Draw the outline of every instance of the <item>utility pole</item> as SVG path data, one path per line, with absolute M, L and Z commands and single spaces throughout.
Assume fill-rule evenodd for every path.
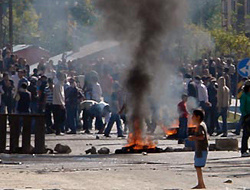
M 13 40 L 13 0 L 0 0 L 0 48 L 3 48 L 6 44 L 7 43 L 11 46 L 11 50 L 12 50 Z
M 3 0 L 0 0 L 0 48 L 2 48 L 3 44 Z
M 13 7 L 12 0 L 9 0 L 9 43 L 11 48 L 11 52 L 12 52 L 13 46 Z

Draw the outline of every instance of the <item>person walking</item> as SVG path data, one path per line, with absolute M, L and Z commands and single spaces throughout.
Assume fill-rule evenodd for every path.
M 228 87 L 226 86 L 226 82 L 224 77 L 220 77 L 218 80 L 218 85 L 217 102 L 217 108 L 218 110 L 217 121 L 220 116 L 222 117 L 223 124 L 222 125 L 222 130 L 217 133 L 217 135 L 223 133 L 222 137 L 227 137 L 228 132 L 227 131 L 227 114 L 230 103 L 230 91 Z M 219 129 L 218 123 L 217 126 Z
M 120 89 L 120 86 L 118 82 L 115 82 L 113 85 L 113 92 L 111 96 L 111 105 L 110 103 L 111 109 L 111 116 L 106 129 L 105 128 L 104 135 L 106 137 L 110 137 L 110 133 L 114 123 L 116 122 L 117 128 L 118 137 L 125 137 L 121 128 L 121 119 L 119 113 L 121 109 L 121 108 L 119 104 L 118 97 L 118 93 Z

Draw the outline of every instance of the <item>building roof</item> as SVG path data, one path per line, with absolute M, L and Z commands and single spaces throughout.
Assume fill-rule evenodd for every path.
M 31 47 L 33 47 L 37 48 L 41 50 L 48 51 L 38 46 L 25 44 L 20 44 L 18 45 L 13 46 L 13 52 L 15 53 L 19 51 L 21 51 L 27 49 Z
M 115 47 L 119 45 L 119 42 L 115 41 L 97 41 L 92 43 L 81 47 L 79 51 L 77 52 L 70 51 L 66 52 L 65 52 L 67 60 L 74 60 L 78 59 L 83 58 L 92 54 L 100 52 L 104 50 L 109 49 L 113 47 Z M 50 58 L 54 63 L 54 65 L 57 65 L 59 60 L 61 60 L 63 54 L 60 54 Z M 34 68 L 35 68 L 38 66 L 38 62 L 30 67 L 30 71 L 32 72 Z

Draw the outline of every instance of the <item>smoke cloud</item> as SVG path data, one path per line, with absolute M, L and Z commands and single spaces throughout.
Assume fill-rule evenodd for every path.
M 150 95 L 155 94 L 151 91 L 158 80 L 159 84 L 168 82 L 160 80 L 164 78 L 158 76 L 164 73 L 159 72 L 162 67 L 161 52 L 162 54 L 162 47 L 165 40 L 170 38 L 173 32 L 182 22 L 182 8 L 184 4 L 184 0 L 105 0 L 97 0 L 97 6 L 102 14 L 104 33 L 101 34 L 105 37 L 110 37 L 121 42 L 125 43 L 129 50 L 129 55 L 131 58 L 131 68 L 130 68 L 127 76 L 126 85 L 129 95 L 129 100 L 130 104 L 127 108 L 131 109 L 132 119 L 139 121 L 141 125 L 146 116 L 145 109 Z

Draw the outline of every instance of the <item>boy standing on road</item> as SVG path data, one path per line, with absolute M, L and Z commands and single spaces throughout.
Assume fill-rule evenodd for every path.
M 198 185 L 193 188 L 194 189 L 204 189 L 206 188 L 203 180 L 202 169 L 202 167 L 204 167 L 206 163 L 208 152 L 208 146 L 207 129 L 206 124 L 203 122 L 204 118 L 204 114 L 202 110 L 195 110 L 194 109 L 192 119 L 195 126 L 196 124 L 195 134 L 191 136 L 189 136 L 189 140 L 191 141 L 195 141 L 195 151 L 194 164 L 196 169 L 198 181 Z

